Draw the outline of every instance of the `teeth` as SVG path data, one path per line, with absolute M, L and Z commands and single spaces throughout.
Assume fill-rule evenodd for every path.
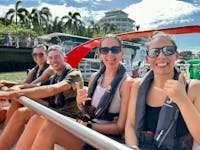
M 167 63 L 160 63 L 156 65 L 162 67 L 167 65 Z

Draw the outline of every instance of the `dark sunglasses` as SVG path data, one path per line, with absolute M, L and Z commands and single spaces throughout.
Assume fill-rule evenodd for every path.
M 158 48 L 153 48 L 146 51 L 147 55 L 150 57 L 155 58 L 153 57 L 158 57 L 158 54 L 159 56 L 161 49 L 162 51 L 162 52 L 165 56 L 169 56 L 175 54 L 176 50 L 177 52 L 177 47 L 175 46 L 164 46 L 166 47 Z
M 114 46 L 110 48 L 108 47 L 103 47 L 99 48 L 99 52 L 102 54 L 108 54 L 110 50 L 113 54 L 117 54 L 121 52 L 121 47 L 119 46 Z
M 39 57 L 43 57 L 44 55 L 44 53 L 32 53 L 32 57 L 34 57 L 34 58 L 38 56 Z

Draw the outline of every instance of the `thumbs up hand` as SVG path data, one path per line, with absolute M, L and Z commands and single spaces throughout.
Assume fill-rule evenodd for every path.
M 174 79 L 168 80 L 167 80 L 164 86 L 164 90 L 169 98 L 173 101 L 178 104 L 178 103 L 183 101 L 184 100 L 188 97 L 185 89 L 186 83 L 185 79 L 184 74 L 182 71 L 179 76 L 178 80 L 172 80 Z
M 82 105 L 86 102 L 84 101 L 91 100 L 91 98 L 89 98 L 87 92 L 88 88 L 86 87 L 81 88 L 79 83 L 77 81 L 76 83 L 77 95 L 76 99 L 77 103 L 77 105 L 81 106 Z

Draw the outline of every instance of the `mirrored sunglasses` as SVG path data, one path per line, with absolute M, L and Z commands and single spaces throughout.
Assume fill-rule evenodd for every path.
M 162 49 L 162 53 L 166 56 L 169 56 L 175 54 L 176 50 L 177 52 L 177 47 L 175 46 L 164 46 L 166 47 L 158 48 L 154 48 L 147 50 L 146 51 L 147 56 L 154 58 L 154 57 L 158 57 Z
M 32 53 L 32 57 L 35 57 L 33 58 L 38 57 L 43 57 L 44 55 L 44 53 Z
M 117 54 L 121 52 L 121 47 L 119 46 L 114 46 L 110 48 L 108 47 L 103 47 L 99 48 L 99 52 L 102 54 L 108 54 L 110 50 L 113 54 Z

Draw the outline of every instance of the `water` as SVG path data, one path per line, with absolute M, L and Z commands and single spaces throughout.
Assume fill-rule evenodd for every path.
M 8 72 L 0 73 L 0 80 L 6 80 L 15 82 L 19 82 L 23 81 L 26 77 L 26 71 L 20 71 L 16 72 Z

